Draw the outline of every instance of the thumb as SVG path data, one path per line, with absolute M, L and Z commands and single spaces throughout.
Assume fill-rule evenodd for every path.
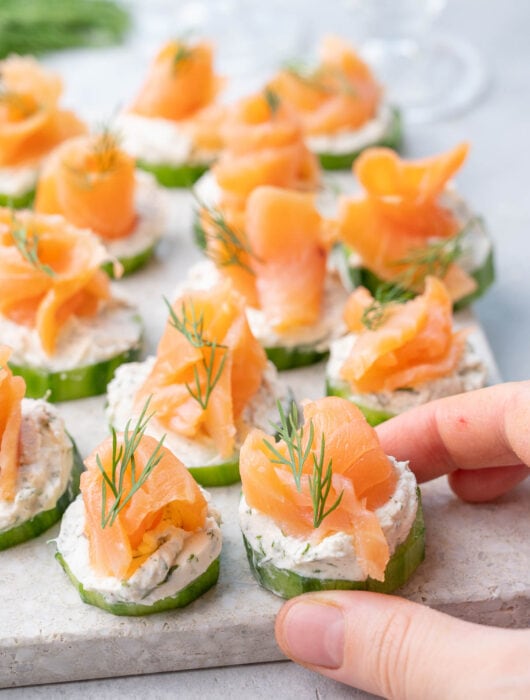
M 276 622 L 277 641 L 284 653 L 295 661 L 336 680 L 384 697 L 413 699 L 443 698 L 530 697 L 530 635 L 528 631 L 490 628 L 465 622 L 409 601 L 381 594 L 350 591 L 335 591 L 306 594 L 287 602 L 279 612 Z

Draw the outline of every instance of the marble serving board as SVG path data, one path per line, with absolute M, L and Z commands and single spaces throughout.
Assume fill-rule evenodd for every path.
M 276 660 L 282 656 L 274 641 L 273 622 L 282 601 L 258 586 L 249 571 L 237 522 L 238 486 L 212 489 L 212 498 L 222 513 L 224 542 L 219 584 L 185 609 L 143 618 L 116 617 L 83 603 L 54 558 L 54 543 L 58 526 L 33 541 L 1 553 L 0 598 L 0 687 L 56 682 Z M 443 479 L 422 486 L 427 534 L 426 560 L 400 594 L 470 620 L 507 626 L 530 625 L 530 545 L 528 540 L 530 483 L 521 486 L 499 503 L 477 506 L 466 505 L 454 498 Z M 154 351 L 165 321 L 165 307 L 160 296 L 172 296 L 173 289 L 181 283 L 190 265 L 201 258 L 191 242 L 192 199 L 186 192 L 172 194 L 170 231 L 150 267 L 117 285 L 137 301 L 145 321 L 146 354 Z M 84 457 L 106 434 L 103 396 L 60 405 L 61 412 Z M 324 365 L 284 373 L 298 398 L 316 398 L 324 393 Z M 458 322 L 475 324 L 474 339 L 490 371 L 489 382 L 498 382 L 498 373 L 484 336 L 469 312 L 461 315 Z

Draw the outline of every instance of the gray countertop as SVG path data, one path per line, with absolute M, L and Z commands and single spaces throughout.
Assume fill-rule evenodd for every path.
M 469 140 L 472 145 L 470 156 L 459 178 L 459 187 L 477 211 L 483 214 L 496 244 L 497 281 L 486 297 L 475 308 L 495 355 L 502 377 L 506 380 L 521 380 L 530 377 L 530 222 L 530 202 L 527 165 L 530 161 L 530 148 L 528 138 L 528 109 L 530 105 L 530 45 L 528 38 L 530 7 L 516 0 L 460 0 L 450 4 L 439 23 L 439 29 L 471 40 L 486 59 L 491 77 L 489 89 L 483 100 L 471 110 L 458 117 L 434 124 L 419 126 L 407 130 L 407 153 L 416 156 L 439 152 L 462 140 Z M 23 698 L 55 697 L 112 698 L 128 697 L 159 698 L 171 697 L 200 698 L 242 697 L 249 698 L 326 698 L 369 697 L 363 693 L 352 691 L 288 662 L 278 662 L 144 676 L 21 688 L 3 691 L 3 697 Z M 108 83 L 101 91 L 109 95 L 123 94 L 116 86 L 132 82 L 130 68 L 121 77 L 119 68 L 108 72 Z M 70 62 L 65 56 L 50 60 L 53 64 L 64 68 L 66 84 L 77 75 L 75 54 Z M 118 66 L 126 66 L 125 55 L 118 50 L 111 50 L 101 55 L 93 70 L 115 56 Z M 84 88 L 81 75 L 73 93 L 83 94 Z M 85 92 L 88 101 L 94 103 L 102 96 Z

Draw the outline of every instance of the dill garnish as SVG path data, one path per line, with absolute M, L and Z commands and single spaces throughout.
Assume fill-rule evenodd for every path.
M 308 479 L 313 506 L 313 524 L 315 528 L 319 527 L 323 520 L 339 506 L 343 495 L 343 490 L 339 495 L 334 503 L 326 511 L 326 506 L 332 483 L 332 458 L 329 459 L 324 475 L 325 451 L 325 437 L 322 432 L 320 450 L 318 457 L 313 452 L 313 470 L 312 475 Z
M 247 243 L 243 240 L 244 236 L 230 227 L 221 211 L 218 209 L 211 207 L 199 202 L 202 211 L 206 216 L 211 226 L 211 230 L 203 230 L 207 244 L 209 240 L 219 245 L 217 246 L 206 246 L 206 255 L 219 267 L 239 266 L 254 276 L 254 272 L 244 259 L 245 255 L 255 257 Z
M 266 101 L 271 113 L 271 116 L 274 117 L 279 109 L 281 102 L 279 95 L 273 90 L 269 87 L 266 87 L 263 92 Z
M 33 267 L 48 276 L 53 278 L 56 274 L 55 271 L 48 265 L 42 263 L 38 256 L 38 248 L 39 238 L 37 234 L 29 235 L 27 229 L 13 217 L 12 229 L 11 233 L 15 244 L 18 250 L 25 260 L 29 262 Z
M 170 313 L 170 324 L 187 339 L 192 346 L 202 350 L 201 373 L 196 363 L 193 367 L 194 381 L 193 387 L 187 383 L 185 385 L 191 397 L 198 402 L 202 409 L 206 411 L 211 394 L 222 376 L 227 356 L 228 349 L 225 345 L 206 339 L 204 332 L 204 314 L 197 315 L 193 302 L 182 301 L 180 318 L 176 313 L 167 299 L 164 299 Z M 218 362 L 219 352 L 222 354 Z
M 134 427 L 130 430 L 131 419 L 127 422 L 123 435 L 123 443 L 118 447 L 118 440 L 116 430 L 112 427 L 112 463 L 109 475 L 106 471 L 98 454 L 96 457 L 96 463 L 103 477 L 102 486 L 102 499 L 101 522 L 102 528 L 113 525 L 120 511 L 127 505 L 134 495 L 142 486 L 163 457 L 162 448 L 165 436 L 159 441 L 142 470 L 141 474 L 137 475 L 136 468 L 135 453 L 144 435 L 148 423 L 153 414 L 146 416 L 150 399 L 148 399 Z M 107 513 L 108 491 L 114 496 L 114 501 Z M 131 481 L 130 488 L 125 484 L 125 477 L 130 472 Z
M 181 64 L 192 56 L 194 49 L 182 43 L 180 43 L 177 48 L 172 62 L 173 69 L 177 69 Z

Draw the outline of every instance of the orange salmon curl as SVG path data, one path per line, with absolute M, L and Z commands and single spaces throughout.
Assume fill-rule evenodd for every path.
M 26 385 L 24 380 L 20 377 L 13 375 L 8 365 L 8 361 L 11 354 L 11 348 L 0 344 L 0 500 L 14 501 L 16 490 L 17 475 L 19 460 L 19 438 L 22 418 L 21 403 L 25 393 Z
M 109 130 L 104 130 L 100 133 L 81 136 L 63 143 L 52 155 L 47 162 L 37 187 L 35 206 L 37 212 L 48 214 L 60 214 L 77 227 L 89 228 L 104 239 L 117 239 L 128 235 L 135 226 L 137 218 L 135 207 L 135 160 L 119 148 L 119 138 Z
M 0 167 L 35 165 L 55 147 L 64 140 L 85 132 L 87 128 L 72 112 L 60 109 L 58 105 L 62 90 L 61 80 L 57 75 L 44 68 L 33 58 L 14 55 L 0 62 Z
M 60 330 L 71 316 L 92 316 L 97 313 L 102 302 L 110 297 L 109 277 L 99 268 L 108 257 L 106 251 L 93 234 L 86 230 L 78 229 L 69 224 L 61 217 L 44 216 L 27 211 L 14 213 L 5 207 L 0 209 L 0 313 L 16 323 L 35 328 L 39 336 L 43 350 L 49 355 L 53 354 Z

